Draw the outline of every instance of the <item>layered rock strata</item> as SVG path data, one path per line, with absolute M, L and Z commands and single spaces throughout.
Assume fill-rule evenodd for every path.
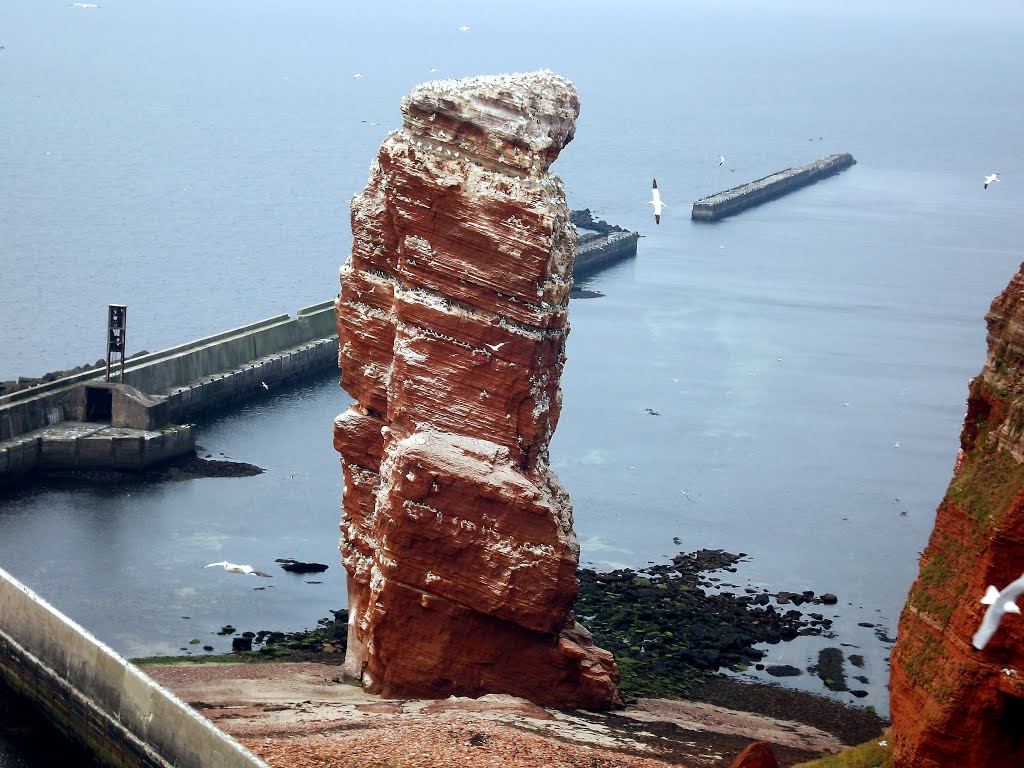
M 988 356 L 981 373 L 970 382 L 967 412 L 952 481 L 938 509 L 934 528 L 900 620 L 898 638 L 892 657 L 890 686 L 895 768 L 935 768 L 955 765 L 959 768 L 1024 765 L 1024 622 L 1019 615 L 1006 614 L 994 636 L 981 651 L 971 645 L 987 606 L 979 602 L 990 583 L 1001 589 L 1024 573 L 1024 296 L 1024 265 L 986 315 L 988 330 Z
M 574 85 L 549 71 L 525 74 L 438 81 L 418 86 L 402 101 L 403 127 L 384 139 L 365 189 L 351 201 L 353 253 L 342 269 L 337 311 L 341 383 L 356 402 L 334 421 L 334 444 L 341 454 L 345 481 L 341 550 L 347 572 L 350 624 L 346 668 L 367 690 L 389 696 L 437 696 L 511 693 L 548 705 L 605 708 L 617 702 L 617 670 L 610 653 L 595 647 L 589 633 L 573 618 L 578 553 L 569 497 L 548 464 L 548 445 L 559 416 L 575 235 L 560 180 L 547 170 L 574 133 L 579 104 Z

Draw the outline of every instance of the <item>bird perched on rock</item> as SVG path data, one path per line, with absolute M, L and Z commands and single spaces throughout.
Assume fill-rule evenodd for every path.
M 973 646 L 979 650 L 983 649 L 997 630 L 1005 613 L 1021 614 L 1021 609 L 1016 603 L 1017 598 L 1024 592 L 1024 575 L 1000 590 L 990 584 L 980 602 L 989 606 L 983 618 L 981 626 L 973 636 L 972 641 Z
M 221 566 L 226 572 L 263 577 L 271 577 L 271 575 L 254 569 L 250 565 L 244 564 L 236 564 L 225 561 L 219 561 L 203 566 L 206 568 Z
M 994 173 L 987 176 L 984 180 L 984 189 L 987 189 L 991 183 L 999 181 L 999 173 Z
M 648 201 L 648 204 L 654 205 L 655 224 L 660 224 L 660 219 L 662 208 L 667 206 L 662 202 L 658 188 L 657 183 L 655 178 L 652 185 L 652 200 Z

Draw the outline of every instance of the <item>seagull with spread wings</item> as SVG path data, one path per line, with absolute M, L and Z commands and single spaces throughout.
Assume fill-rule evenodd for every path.
M 662 202 L 658 188 L 656 179 L 653 179 L 652 190 L 652 199 L 647 203 L 654 205 L 655 224 L 660 224 L 660 220 L 662 209 L 667 206 Z
M 998 629 L 1003 616 L 1008 613 L 1021 614 L 1021 609 L 1015 602 L 1024 591 L 1024 575 L 1000 590 L 990 584 L 980 602 L 989 606 L 984 615 L 981 626 L 973 636 L 972 641 L 973 647 L 981 651 Z
M 247 575 L 265 577 L 272 577 L 272 575 L 253 569 L 251 565 L 243 564 L 243 565 L 231 563 L 227 561 L 219 561 L 204 566 L 204 568 L 217 567 L 222 567 L 226 572 Z

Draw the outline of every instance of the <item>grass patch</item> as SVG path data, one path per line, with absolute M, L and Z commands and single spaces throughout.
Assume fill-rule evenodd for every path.
M 142 666 L 154 664 L 176 664 L 184 662 L 198 664 L 223 663 L 237 663 L 247 660 L 236 654 L 217 655 L 210 654 L 198 656 L 191 655 L 169 656 L 153 656 L 134 658 L 128 661 L 137 666 Z
M 892 768 L 892 750 L 889 731 L 887 730 L 881 738 L 876 738 L 857 746 L 845 750 L 837 754 L 827 756 L 808 762 L 800 763 L 792 768 Z

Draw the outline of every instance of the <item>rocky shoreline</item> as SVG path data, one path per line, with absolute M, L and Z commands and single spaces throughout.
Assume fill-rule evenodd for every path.
M 676 555 L 670 562 L 635 571 L 627 569 L 604 572 L 580 569 L 581 590 L 576 603 L 576 615 L 593 633 L 596 641 L 613 651 L 622 675 L 620 686 L 629 708 L 644 700 L 687 700 L 804 723 L 836 736 L 843 744 L 857 744 L 879 735 L 888 723 L 872 710 L 774 684 L 750 682 L 718 672 L 723 668 L 738 671 L 760 663 L 764 654 L 754 644 L 781 642 L 802 635 L 827 633 L 831 622 L 816 610 L 801 611 L 789 605 L 812 609 L 837 602 L 835 595 L 749 590 L 738 595 L 714 573 L 731 574 L 747 555 L 706 549 Z M 244 650 L 224 655 L 139 659 L 142 664 L 168 664 L 182 661 L 309 662 L 336 665 L 335 683 L 344 682 L 341 668 L 347 641 L 347 611 L 337 610 L 311 630 L 287 633 L 264 629 L 241 632 L 233 627 L 223 627 Z M 837 649 L 820 660 L 822 680 L 841 681 L 843 655 Z M 807 753 L 790 757 L 809 759 Z

